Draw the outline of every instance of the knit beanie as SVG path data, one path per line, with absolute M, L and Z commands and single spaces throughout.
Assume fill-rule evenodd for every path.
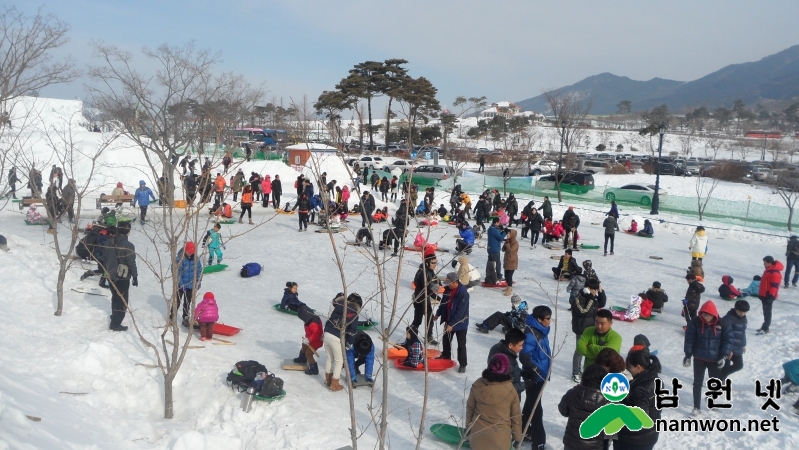
M 507 356 L 501 353 L 496 353 L 498 354 L 493 355 L 489 361 L 488 370 L 492 373 L 498 375 L 508 375 L 510 366 L 509 360 Z

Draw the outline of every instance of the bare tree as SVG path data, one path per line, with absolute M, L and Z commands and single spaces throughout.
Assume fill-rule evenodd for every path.
M 723 177 L 723 173 L 728 165 L 724 164 L 715 166 L 712 176 L 697 176 L 696 179 L 695 188 L 697 196 L 697 210 L 700 222 L 703 218 L 703 215 L 708 204 L 712 197 L 713 192 Z
M 787 228 L 790 233 L 792 230 L 792 221 L 796 205 L 799 198 L 799 179 L 793 171 L 781 171 L 774 181 L 773 187 L 777 193 L 784 202 L 788 210 Z
M 560 183 L 563 178 L 559 176 L 562 167 L 564 150 L 569 154 L 573 146 L 578 145 L 586 129 L 584 119 L 590 112 L 592 105 L 592 101 L 581 97 L 576 93 L 565 93 L 559 90 L 551 90 L 543 92 L 554 119 L 554 124 L 561 139 L 561 149 L 559 155 L 557 173 L 555 180 L 558 197 L 558 202 L 562 201 L 562 195 Z
M 58 223 L 67 211 L 57 211 L 56 205 L 47 205 L 48 218 L 51 223 L 55 251 L 58 261 L 58 270 L 56 287 L 57 299 L 56 316 L 61 316 L 63 308 L 64 281 L 68 270 L 75 261 L 73 254 L 78 241 L 83 201 L 96 187 L 94 178 L 97 170 L 101 168 L 99 159 L 114 141 L 118 135 L 117 130 L 101 134 L 99 143 L 85 143 L 77 137 L 72 126 L 74 115 L 60 123 L 48 124 L 41 119 L 41 133 L 48 147 L 53 151 L 53 155 L 68 180 L 67 185 L 62 191 L 66 198 L 70 191 L 75 205 L 65 203 L 64 207 L 71 210 L 74 208 L 74 224 L 72 224 L 64 242 L 60 238 Z
M 716 136 L 709 136 L 705 141 L 705 156 L 709 156 L 708 150 L 710 150 L 710 154 L 712 154 L 712 159 L 716 160 L 719 153 L 722 149 L 726 147 L 726 141 Z
M 692 156 L 693 146 L 695 138 L 692 132 L 677 135 L 677 139 L 680 145 L 680 149 L 681 155 L 685 158 Z

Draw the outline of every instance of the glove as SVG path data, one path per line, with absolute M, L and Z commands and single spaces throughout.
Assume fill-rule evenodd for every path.
M 691 358 L 690 356 L 686 356 L 683 361 L 683 367 L 687 368 L 691 367 Z
M 598 338 L 597 344 L 600 346 L 604 346 L 606 345 L 606 341 L 605 340 L 600 338 L 599 340 Z
M 136 287 L 138 286 L 138 282 L 137 277 L 133 277 L 133 281 L 132 284 L 135 288 Z
M 206 243 L 204 241 L 201 245 L 202 248 L 205 248 L 206 247 Z
M 345 347 L 346 352 L 347 351 L 350 351 L 352 348 L 352 344 L 348 343 L 347 343 Z
M 726 363 L 726 358 L 722 358 L 718 361 L 717 366 L 720 369 L 724 367 Z
M 309 339 L 305 336 L 303 336 L 302 339 L 302 343 L 306 345 L 309 345 Z
M 689 301 L 686 299 L 682 299 L 682 303 L 683 305 L 687 305 Z
M 224 245 L 222 245 L 223 250 L 226 250 L 226 246 Z

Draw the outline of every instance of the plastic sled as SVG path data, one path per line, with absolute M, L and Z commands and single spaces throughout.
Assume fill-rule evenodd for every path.
M 297 316 L 299 312 L 288 309 L 282 308 L 279 303 L 277 303 L 273 306 L 275 310 L 276 310 L 283 313 Z M 315 313 L 316 313 L 316 310 L 311 310 Z
M 453 360 L 435 359 L 428 359 L 428 372 L 441 372 L 453 368 L 457 365 L 457 361 Z M 394 359 L 394 366 L 398 369 L 412 371 L 424 371 L 424 365 L 420 363 L 416 368 L 408 367 L 403 364 L 404 359 Z
M 75 288 L 71 288 L 72 291 L 84 294 L 91 295 L 99 296 L 110 297 L 109 290 L 97 287 L 88 288 L 82 287 L 77 287 Z
M 380 323 L 378 322 L 370 319 L 366 321 L 358 321 L 357 325 L 357 329 L 363 331 L 371 329 L 375 327 Z
M 456 225 L 456 222 L 454 221 L 453 221 L 446 222 L 450 225 Z
M 232 224 L 237 223 L 237 220 L 233 219 L 227 219 L 219 221 L 216 223 L 223 224 Z
M 465 431 L 465 429 L 463 428 L 448 424 L 434 424 L 430 426 L 430 432 L 436 437 L 442 441 L 454 445 L 460 444 Z M 470 447 L 468 440 L 464 440 L 462 447 Z
M 295 211 L 290 211 L 292 210 L 287 211 L 282 209 L 278 209 L 276 210 L 278 214 L 286 214 L 288 215 L 295 214 Z
M 288 371 L 304 371 L 308 369 L 308 363 L 296 363 L 291 359 L 284 359 L 281 368 Z
M 219 272 L 224 270 L 229 266 L 225 264 L 214 264 L 216 265 L 211 265 L 204 267 L 203 271 L 203 275 L 204 274 Z
M 49 227 L 49 222 L 47 219 L 43 219 L 39 222 L 34 223 L 29 221 L 26 219 L 24 219 L 26 224 L 26 225 L 35 226 L 41 226 L 48 225 Z
M 330 228 L 332 229 L 325 228 L 321 228 L 314 231 L 317 233 L 328 233 L 328 231 L 331 233 L 338 233 L 347 229 L 348 228 L 342 227 L 340 228 Z
M 655 256 L 649 256 L 650 259 L 659 260 L 663 260 L 663 257 Z
M 400 359 L 404 360 L 408 355 L 406 348 L 395 348 L 393 347 L 388 349 L 388 359 Z M 432 349 L 428 348 L 427 353 L 427 358 L 435 358 L 441 355 L 441 351 L 436 349 Z
M 481 281 L 481 285 L 484 287 L 489 288 L 504 288 L 508 287 L 507 282 L 503 280 L 495 284 L 489 284 L 485 282 Z M 516 282 L 513 283 L 516 284 Z
M 228 336 L 232 336 L 237 334 L 242 330 L 239 328 L 220 323 L 216 323 L 213 329 L 213 333 L 216 335 Z
M 411 246 L 406 246 L 403 248 L 407 251 L 421 252 L 422 248 L 421 247 Z M 439 251 L 439 250 L 436 244 L 427 244 L 426 248 L 428 249 L 432 247 L 433 251 Z
M 599 245 L 595 245 L 583 244 L 578 245 L 582 248 L 587 249 L 599 249 L 600 247 Z
M 374 385 L 374 381 L 370 382 L 366 380 L 365 376 L 362 374 L 357 374 L 356 376 L 356 380 L 352 383 L 354 387 L 359 387 L 363 386 L 367 387 L 371 387 Z
M 613 306 L 610 308 L 613 312 L 613 316 L 615 320 L 616 319 L 624 321 L 632 322 L 635 320 L 628 320 L 624 319 L 624 314 L 627 310 L 627 307 L 621 306 Z M 655 320 L 655 316 L 654 314 L 649 317 L 639 316 L 638 320 L 639 319 L 648 321 Z
M 280 394 L 276 396 L 272 397 L 264 397 L 259 395 L 255 395 L 254 398 L 257 400 L 263 401 L 270 402 L 284 398 L 286 395 L 286 391 L 282 390 Z

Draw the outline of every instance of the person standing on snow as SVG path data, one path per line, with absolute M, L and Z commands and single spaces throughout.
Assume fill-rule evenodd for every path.
M 208 246 L 209 254 L 208 266 L 213 265 L 214 256 L 217 258 L 217 264 L 221 264 L 223 259 L 223 254 L 220 248 L 226 249 L 221 240 L 221 223 L 216 223 L 212 229 L 207 232 L 203 239 L 202 244 L 203 247 Z
M 547 195 L 546 197 L 545 195 L 541 210 L 545 221 L 548 219 L 552 220 L 553 216 L 553 215 L 551 203 Z
M 221 204 L 224 200 L 224 193 L 227 186 L 225 178 L 223 177 L 221 173 L 217 173 L 217 175 L 214 181 L 215 201 L 216 204 Z
M 488 261 L 493 261 L 495 264 L 495 270 L 497 282 L 503 280 L 501 253 L 500 252 L 504 241 L 507 235 L 507 231 L 503 229 L 499 226 L 499 218 L 495 217 L 492 221 L 491 225 L 488 230 L 488 243 L 487 245 Z M 486 273 L 487 279 L 489 279 L 489 274 Z
M 732 328 L 733 340 L 732 344 L 731 355 L 725 365 L 721 370 L 721 380 L 726 380 L 731 374 L 741 370 L 743 367 L 743 354 L 746 350 L 746 336 L 747 320 L 746 315 L 750 308 L 749 302 L 743 300 L 739 300 L 735 302 L 734 308 L 731 308 L 722 320 L 728 322 Z
M 764 319 L 763 325 L 757 331 L 758 335 L 768 334 L 772 316 L 772 310 L 773 302 L 777 299 L 781 280 L 781 272 L 784 268 L 782 263 L 776 260 L 771 256 L 767 256 L 763 258 L 763 262 L 765 269 L 761 279 L 758 296 L 762 303 Z
M 157 200 L 152 191 L 146 184 L 144 180 L 139 180 L 139 188 L 135 191 L 134 196 L 133 207 L 135 208 L 138 202 L 140 209 L 140 221 L 143 225 L 146 219 L 147 209 L 149 205 L 150 201 L 155 201 Z
M 242 169 L 238 169 L 237 173 L 235 174 L 231 183 L 231 186 L 233 194 L 233 201 L 234 203 L 238 201 L 238 195 L 242 190 L 245 183 L 244 179 L 244 175 Z
M 704 377 L 706 368 L 710 378 L 722 378 L 722 369 L 732 354 L 733 340 L 733 329 L 729 322 L 719 320 L 719 316 L 716 306 L 709 300 L 702 305 L 698 316 L 689 321 L 684 340 L 684 349 L 685 357 L 682 365 L 687 368 L 691 367 L 692 361 L 694 366 L 693 397 L 694 408 L 691 415 L 695 417 L 700 414 L 702 401 L 701 399 L 704 386 Z
M 615 232 L 618 228 L 617 218 L 610 213 L 609 212 L 602 225 L 605 229 L 604 234 L 604 255 L 607 256 L 608 254 L 608 242 L 610 242 L 610 255 L 614 255 L 614 250 Z
M 458 341 L 457 359 L 459 363 L 458 373 L 465 373 L 467 362 L 466 335 L 468 330 L 469 318 L 469 302 L 470 296 L 467 290 L 467 286 L 460 283 L 457 272 L 449 272 L 446 277 L 446 288 L 436 313 L 434 320 L 440 319 L 445 329 L 442 355 L 437 359 L 451 359 L 453 335 Z
M 272 192 L 272 183 L 270 175 L 266 174 L 263 179 L 261 183 L 262 199 L 262 207 L 266 208 L 269 204 L 269 199 Z
M 688 272 L 685 278 L 688 284 L 688 287 L 684 299 L 682 300 L 683 306 L 683 316 L 688 324 L 691 320 L 696 317 L 699 306 L 700 305 L 701 295 L 705 290 L 704 286 L 697 280 L 695 275 L 691 272 Z
M 273 208 L 277 210 L 280 206 L 280 198 L 282 194 L 282 183 L 279 176 L 277 174 L 271 184 L 272 190 Z
M 793 287 L 797 287 L 797 281 L 799 281 L 799 236 L 795 235 L 792 235 L 789 240 L 786 251 L 786 265 L 784 281 L 784 287 L 788 288 L 792 267 L 794 270 L 794 275 L 791 283 Z
M 189 241 L 185 245 L 183 249 L 179 250 L 176 256 L 175 264 L 177 268 L 178 292 L 177 299 L 169 313 L 169 318 L 173 317 L 182 304 L 182 323 L 184 327 L 188 327 L 189 310 L 197 288 L 199 288 L 202 279 L 203 269 L 203 264 L 196 256 L 196 248 L 194 242 Z
M 121 325 L 129 305 L 129 289 L 131 282 L 134 287 L 138 287 L 135 246 L 127 240 L 130 229 L 130 222 L 121 222 L 116 228 L 116 233 L 110 244 L 103 248 L 99 260 L 109 281 L 111 293 L 111 313 L 109 330 L 114 331 L 126 331 L 129 327 Z
M 522 365 L 522 375 L 526 385 L 526 396 L 522 411 L 522 423 L 527 424 L 528 420 L 532 414 L 532 420 L 528 429 L 526 438 L 532 441 L 532 449 L 543 449 L 546 445 L 546 433 L 543 423 L 543 402 L 537 401 L 546 381 L 549 377 L 552 354 L 548 337 L 550 329 L 552 310 L 543 304 L 534 308 L 532 314 L 526 318 L 525 339 L 522 351 L 519 355 L 519 360 Z
M 574 206 L 569 206 L 562 219 L 562 224 L 564 228 L 565 235 L 564 233 L 563 249 L 568 248 L 570 235 L 572 239 L 572 246 L 575 250 L 577 247 L 577 229 L 580 224 L 580 220 L 574 211 Z
M 692 260 L 698 260 L 700 261 L 704 258 L 707 248 L 708 239 L 706 235 L 705 229 L 701 226 L 697 226 L 695 232 L 690 241 L 689 245 L 689 249 L 692 255 Z

